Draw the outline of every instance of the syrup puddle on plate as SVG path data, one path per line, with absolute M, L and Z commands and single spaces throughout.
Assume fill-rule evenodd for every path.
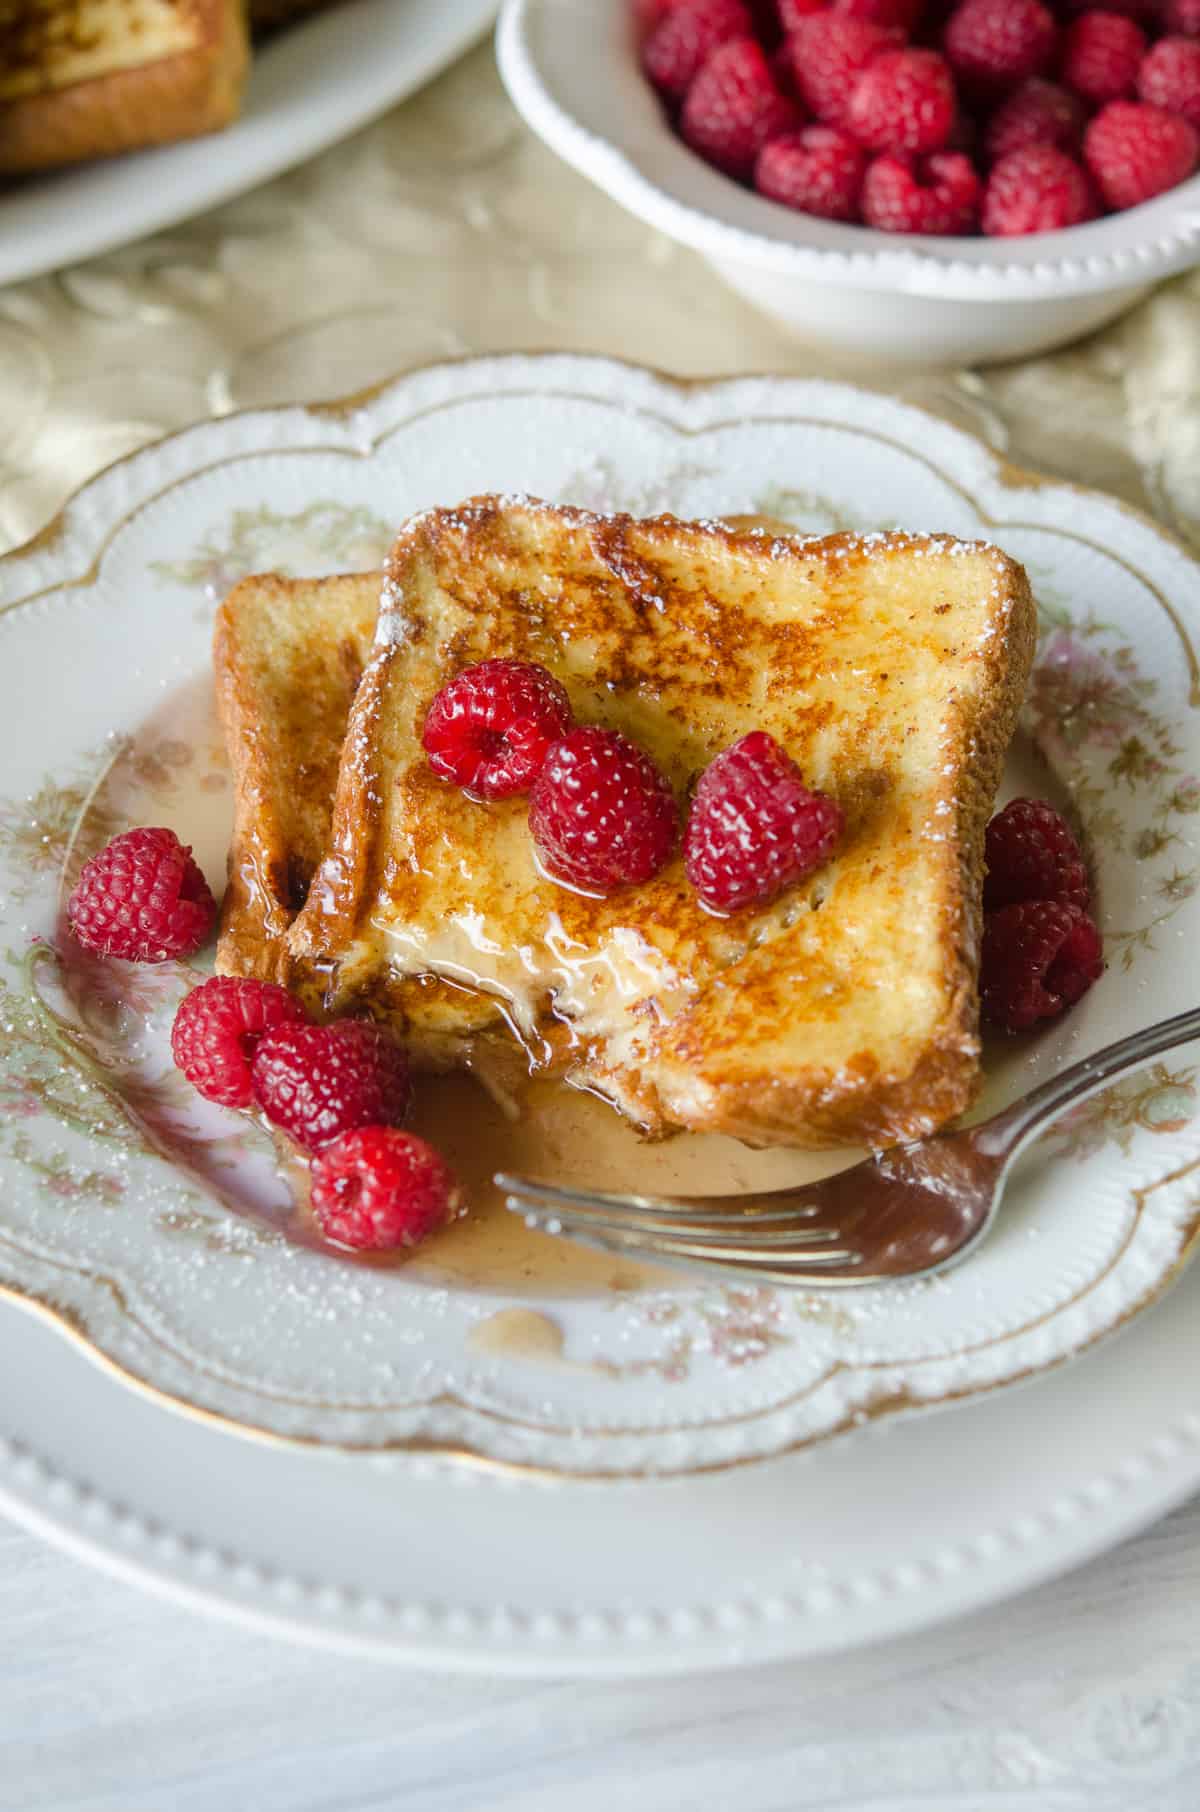
M 331 1262 L 396 1269 L 425 1286 L 543 1298 L 592 1296 L 676 1285 L 684 1274 L 639 1265 L 533 1231 L 507 1210 L 491 1179 L 497 1171 L 529 1174 L 570 1185 L 659 1193 L 718 1194 L 798 1185 L 842 1168 L 862 1154 L 752 1149 L 724 1136 L 683 1134 L 658 1142 L 645 1141 L 606 1102 L 543 1078 L 522 1084 L 515 1117 L 471 1075 L 417 1076 L 410 1127 L 439 1148 L 463 1183 L 468 1212 L 411 1254 L 355 1255 L 323 1245 L 312 1221 L 303 1162 L 279 1159 L 263 1129 L 192 1098 L 169 1062 L 169 1035 L 174 1003 L 147 1005 L 137 992 L 149 972 L 112 964 L 103 984 L 131 988 L 127 1011 L 110 1014 L 103 1024 L 118 1086 L 161 1151 L 206 1181 L 227 1208 L 328 1255 Z M 205 673 L 170 697 L 116 756 L 84 812 L 66 885 L 72 885 L 79 863 L 119 829 L 134 824 L 169 824 L 193 850 L 218 896 L 223 886 L 232 815 L 232 789 L 209 676 Z M 553 1358 L 557 1329 L 533 1310 L 513 1309 L 480 1324 L 481 1349 Z M 62 984 L 80 1019 L 96 1033 L 96 964 L 73 955 L 65 938 Z M 245 1151 L 230 1165 L 229 1137 L 238 1137 Z M 136 1088 L 122 1089 L 121 1076 L 136 1080 Z

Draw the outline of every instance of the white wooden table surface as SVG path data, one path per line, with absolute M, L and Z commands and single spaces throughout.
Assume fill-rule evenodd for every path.
M 0 1800 L 4 1812 L 512 1812 L 917 1812 L 1193 1812 L 1200 1803 L 1200 1635 L 1197 1630 L 1200 1502 L 1113 1554 L 1047 1588 L 925 1636 L 830 1660 L 666 1682 L 599 1683 L 458 1680 L 296 1647 L 173 1607 L 90 1570 L 10 1525 L 0 1524 Z
M 142 1596 L 0 1522 L 0 1812 L 501 1812 L 804 1812 L 1195 1812 L 1200 1805 L 1200 1502 L 1085 1570 L 1005 1607 L 922 1637 L 830 1661 L 654 1685 L 458 1681 L 296 1649 Z M 682 372 L 825 369 L 734 300 L 699 262 L 628 219 L 538 147 L 511 113 L 484 48 L 413 102 L 303 169 L 188 226 L 75 271 L 0 292 L 0 548 L 29 536 L 93 469 L 162 432 L 214 410 L 348 391 L 420 360 L 482 349 L 571 347 L 613 353 Z M 1123 323 L 1079 349 L 998 372 L 907 378 L 905 393 L 988 437 L 1018 462 L 1112 488 L 1194 535 L 1200 519 L 1200 275 L 1175 282 Z

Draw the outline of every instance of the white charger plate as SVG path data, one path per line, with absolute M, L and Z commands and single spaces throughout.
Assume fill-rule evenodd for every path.
M 498 0 L 351 0 L 345 5 L 274 36 L 254 57 L 242 117 L 222 133 L 28 179 L 0 193 L 0 284 L 28 278 L 98 254 L 188 218 L 248 190 L 335 143 L 408 96 L 453 61 L 492 23 Z
M 1194 564 L 1152 525 L 1105 499 L 1009 474 L 977 443 L 908 407 L 857 390 L 785 379 L 678 386 L 605 360 L 512 357 L 432 368 L 348 407 L 260 412 L 197 427 L 132 457 L 91 484 L 34 547 L 0 564 L 0 715 L 9 798 L 0 803 L 0 882 L 8 966 L 0 1061 L 0 1287 L 143 1389 L 124 1393 L 21 1315 L 0 1314 L 5 1378 L 39 1378 L 5 1407 L 0 1486 L 21 1514 L 161 1582 L 310 1632 L 459 1665 L 613 1669 L 679 1666 L 833 1646 L 946 1614 L 1080 1557 L 1184 1492 L 1200 1473 L 1186 1391 L 1146 1401 L 1145 1380 L 1191 1376 L 1175 1303 L 1135 1332 L 1151 1353 L 1127 1376 L 1110 1349 L 1067 1375 L 1104 1377 L 1099 1396 L 1055 1378 L 1009 1399 L 914 1422 L 912 1410 L 964 1401 L 1057 1367 L 1148 1306 L 1182 1267 L 1195 1231 L 1200 1143 L 1194 1070 L 1184 1053 L 1087 1109 L 1028 1161 L 995 1238 L 972 1264 L 938 1282 L 833 1298 L 706 1290 L 457 1280 L 435 1261 L 384 1272 L 352 1266 L 289 1239 L 277 1183 L 242 1122 L 198 1117 L 163 1065 L 161 1036 L 185 977 L 172 971 L 71 970 L 39 957 L 34 991 L 20 967 L 31 936 L 53 936 L 60 888 L 89 846 L 127 819 L 177 823 L 218 876 L 228 825 L 228 789 L 204 714 L 212 604 L 238 573 L 271 564 L 302 572 L 371 564 L 409 511 L 485 488 L 525 489 L 578 502 L 707 513 L 758 508 L 816 530 L 888 523 L 992 535 L 1029 564 L 1046 615 L 1042 652 L 1009 784 L 1067 793 L 1091 837 L 1112 964 L 1072 1020 L 994 1065 L 993 1098 L 1009 1096 L 1064 1060 L 1179 1007 L 1197 927 L 1195 825 L 1200 804 Z M 478 1340 L 516 1309 L 529 1340 Z M 245 1498 L 306 1507 L 256 1524 Z M 270 1447 L 235 1442 L 213 1424 L 272 1436 Z M 322 1530 L 356 1531 L 331 1554 Z M 146 1150 L 146 1126 L 177 1162 Z

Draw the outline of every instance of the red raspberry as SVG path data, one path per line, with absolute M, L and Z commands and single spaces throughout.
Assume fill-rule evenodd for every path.
M 1078 907 L 1059 900 L 1039 900 L 1009 906 L 985 915 L 980 976 L 982 1016 L 1010 1034 L 1028 1030 L 1040 1020 L 1056 1018 L 1083 995 L 1103 972 L 1102 938 L 1094 922 Z
M 789 34 L 798 28 L 801 21 L 813 15 L 828 10 L 827 0 L 778 0 L 778 12 L 779 20 L 785 34 Z
M 760 149 L 772 138 L 800 123 L 796 108 L 778 89 L 762 47 L 751 38 L 737 38 L 723 44 L 709 56 L 687 93 L 679 126 L 686 143 L 713 164 L 738 179 L 750 179 Z
M 1200 0 L 1166 0 L 1163 24 L 1168 33 L 1189 37 L 1200 36 Z
M 894 47 L 901 41 L 899 32 L 863 21 L 827 12 L 800 21 L 789 40 L 797 89 L 803 102 L 819 120 L 844 125 L 855 86 L 870 62 L 880 52 Z
M 188 846 L 182 845 L 172 829 L 138 828 L 120 834 L 85 864 L 67 905 L 68 921 L 78 943 L 89 952 L 128 960 L 158 963 L 194 954 L 210 935 L 217 913 L 216 902 Z
M 627 883 L 644 882 L 657 874 L 669 859 L 677 831 L 678 811 L 670 785 L 644 752 L 617 731 L 594 728 L 575 729 L 552 749 L 530 796 L 529 826 L 544 865 L 552 876 L 586 892 L 604 895 Z
M 795 77 L 789 44 L 785 40 L 779 44 L 769 57 L 769 65 L 774 82 L 780 93 L 785 96 L 794 107 L 797 122 L 804 118 L 795 84 Z
M 1062 815 L 1045 801 L 1028 798 L 1014 799 L 992 818 L 987 828 L 985 846 L 986 874 L 983 897 L 985 911 L 1039 899 L 1059 899 L 1089 912 L 1092 894 L 1087 869 L 1080 846 Z
M 281 1025 L 262 1036 L 252 1060 L 251 1069 L 254 1098 L 270 1120 L 307 1150 L 317 1150 L 344 1133 L 369 1124 L 399 1125 L 408 1110 L 411 1094 L 408 1062 L 402 1049 L 380 1028 L 368 1022 L 347 1020 L 328 1025 Z
M 955 124 L 957 103 L 954 83 L 948 64 L 936 51 L 925 49 L 903 49 L 883 52 L 874 58 L 857 82 L 848 108 L 847 127 L 865 146 L 877 151 L 924 153 L 943 148 Z
M 568 731 L 573 717 L 566 692 L 558 680 L 539 664 L 507 659 L 490 659 L 466 668 L 438 692 L 424 721 L 423 744 L 432 768 L 441 778 L 452 781 L 474 798 L 496 800 L 527 791 L 540 770 L 548 748 Z
M 809 214 L 833 220 L 856 221 L 859 217 L 859 203 L 863 179 L 867 165 L 867 154 L 850 134 L 832 126 L 813 125 L 771 141 L 761 152 L 755 171 L 755 185 L 761 194 Z
M 679 4 L 681 0 L 633 0 L 633 14 L 635 26 L 640 37 L 644 37 L 650 33 L 673 8 Z
M 924 10 L 925 0 L 832 0 L 832 10 L 845 16 L 886 27 L 895 27 L 907 33 L 916 28 Z
M 995 162 L 1012 152 L 1037 144 L 1048 144 L 1065 151 L 1076 152 L 1080 146 L 1086 121 L 1085 110 L 1077 97 L 1064 88 L 1040 78 L 1032 78 L 1014 91 L 993 114 L 986 129 L 984 146 L 988 161 Z
M 943 40 L 945 53 L 955 73 L 968 85 L 987 93 L 1006 88 L 1045 71 L 1053 60 L 1058 31 L 1052 14 L 1037 0 L 964 0 L 948 21 Z
M 709 911 L 724 915 L 746 906 L 764 904 L 826 862 L 843 831 L 843 813 L 834 800 L 806 788 L 797 767 L 769 734 L 758 730 L 743 737 L 711 762 L 697 784 L 685 834 L 684 857 L 688 879 Z
M 862 190 L 862 219 L 867 225 L 886 232 L 937 235 L 958 235 L 970 232 L 976 223 L 981 192 L 980 180 L 971 159 L 961 152 L 941 152 L 916 160 L 884 155 L 876 158 L 868 168 Z
M 279 1025 L 306 1023 L 307 1016 L 301 1003 L 283 987 L 265 981 L 217 975 L 192 989 L 179 1005 L 172 1028 L 171 1043 L 174 1062 L 197 1091 L 207 1099 L 232 1108 L 248 1108 L 252 1103 L 251 1060 L 262 1036 Z
M 1111 12 L 1091 11 L 1083 14 L 1068 26 L 1063 40 L 1061 70 L 1063 82 L 1093 106 L 1101 106 L 1107 102 L 1133 93 L 1136 87 L 1139 67 L 1146 50 L 1146 36 L 1133 20 Z
M 344 1134 L 323 1148 L 311 1164 L 311 1199 L 314 1213 L 326 1238 L 356 1250 L 387 1250 L 399 1247 L 413 1248 L 453 1216 L 461 1205 L 461 1190 L 441 1155 L 420 1137 L 384 1126 L 368 1126 Z
M 1163 38 L 1150 49 L 1141 66 L 1138 76 L 1138 94 L 1143 101 L 1183 117 L 1194 127 L 1200 128 L 1200 42 L 1180 36 Z
M 730 39 L 748 34 L 751 30 L 750 15 L 740 0 L 678 0 L 646 39 L 641 52 L 642 67 L 651 82 L 666 96 L 674 100 L 681 100 L 708 56 L 721 44 Z
M 1084 158 L 1109 208 L 1124 209 L 1141 203 L 1189 178 L 1200 160 L 1200 135 L 1186 120 L 1142 103 L 1120 100 L 1109 103 L 1089 124 L 1084 141 Z
M 1085 169 L 1065 152 L 1047 144 L 1035 144 L 1007 154 L 992 168 L 984 195 L 981 220 L 983 233 L 990 236 L 1019 236 L 1063 229 L 1095 218 L 1098 211 L 1093 187 Z

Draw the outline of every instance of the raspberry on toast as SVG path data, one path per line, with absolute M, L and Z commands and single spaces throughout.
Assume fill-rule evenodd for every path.
M 602 1093 L 649 1132 L 685 1127 L 810 1148 L 923 1136 L 967 1107 L 979 1083 L 977 980 L 984 831 L 1033 654 L 1035 615 L 1024 571 L 991 545 L 892 533 L 808 540 L 661 517 L 646 521 L 486 496 L 417 517 L 402 532 L 389 561 L 375 652 L 355 696 L 341 766 L 329 850 L 287 939 L 297 980 L 330 1010 L 359 1004 L 398 1021 L 417 1065 L 472 1064 L 515 1034 L 533 1064 Z M 713 757 L 750 729 L 768 730 L 798 765 L 806 783 L 837 800 L 845 832 L 828 865 L 769 905 L 720 919 L 706 912 L 687 883 L 679 850 L 653 880 L 597 900 L 554 882 L 536 868 L 523 798 L 480 804 L 435 776 L 420 745 L 426 712 L 441 686 L 464 666 L 492 656 L 540 662 L 565 684 L 577 721 L 620 730 L 649 752 L 681 800 Z

